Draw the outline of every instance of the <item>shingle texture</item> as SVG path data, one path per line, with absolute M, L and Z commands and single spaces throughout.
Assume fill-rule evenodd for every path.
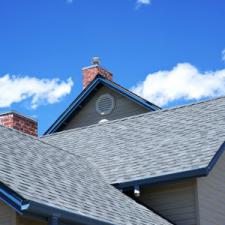
M 47 142 L 84 157 L 96 166 L 110 184 L 133 181 L 147 178 L 151 178 L 199 169 L 206 168 L 222 144 L 225 140 L 225 97 L 217 99 L 167 110 L 160 110 L 128 118 L 118 120 L 102 124 L 60 132 L 43 138 Z
M 138 204 L 107 183 L 101 175 L 91 164 L 81 157 L 66 152 L 43 142 L 38 139 L 4 127 L 0 126 L 0 181 L 26 199 L 81 215 L 118 225 L 130 224 L 137 225 L 167 225 L 171 224 L 144 207 Z

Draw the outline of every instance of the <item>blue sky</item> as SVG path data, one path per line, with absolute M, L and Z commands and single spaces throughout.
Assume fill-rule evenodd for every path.
M 81 68 L 90 64 L 90 59 L 94 56 L 100 56 L 102 60 L 102 65 L 114 73 L 114 81 L 132 90 L 150 100 L 165 107 L 218 96 L 225 95 L 225 51 L 223 55 L 225 47 L 225 0 L 153 0 L 149 1 L 123 0 L 76 0 L 72 1 L 60 0 L 40 0 L 36 1 L 24 0 L 0 0 L 0 111 L 4 112 L 13 109 L 31 116 L 35 116 L 39 122 L 39 130 L 42 134 L 65 108 L 82 90 L 81 79 Z

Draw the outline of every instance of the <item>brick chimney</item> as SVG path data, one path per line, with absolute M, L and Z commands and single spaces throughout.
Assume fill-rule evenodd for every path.
M 105 69 L 100 66 L 100 59 L 98 57 L 94 57 L 92 60 L 92 65 L 88 67 L 86 67 L 82 69 L 83 75 L 83 89 L 84 89 L 94 80 L 97 75 L 101 75 L 107 79 L 110 80 L 112 80 L 112 73 Z
M 33 119 L 20 114 L 14 111 L 9 112 L 0 114 L 0 125 L 2 125 L 9 128 L 12 128 L 25 133 L 33 136 L 37 136 L 37 134 L 38 122 Z

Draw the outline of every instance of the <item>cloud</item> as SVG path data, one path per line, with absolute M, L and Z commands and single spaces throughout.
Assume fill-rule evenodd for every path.
M 149 5 L 151 2 L 151 0 L 137 0 L 137 4 L 140 5 Z
M 35 77 L 23 76 L 24 77 L 16 76 L 11 76 L 7 74 L 1 77 L 0 78 L 0 108 L 5 107 L 10 107 L 14 103 L 18 103 L 24 100 L 30 100 L 30 107 L 34 109 L 41 105 L 50 104 L 56 103 L 61 100 L 61 98 L 69 94 L 71 91 L 74 82 L 70 78 L 65 81 L 61 81 L 58 79 L 39 79 Z
M 225 69 L 221 70 L 204 72 L 200 72 L 196 67 L 188 63 L 182 63 L 176 65 L 172 70 L 168 71 L 159 71 L 148 75 L 144 81 L 138 84 L 134 87 L 132 89 L 135 93 L 147 99 L 152 102 L 161 106 L 165 106 L 176 101 L 180 101 L 199 100 L 204 98 L 215 97 L 225 95 Z
M 222 52 L 222 61 L 224 61 L 225 63 L 225 48 Z

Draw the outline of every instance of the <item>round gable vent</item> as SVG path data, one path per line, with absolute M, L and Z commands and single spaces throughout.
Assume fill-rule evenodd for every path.
M 104 94 L 102 95 L 97 99 L 96 104 L 96 111 L 101 115 L 107 115 L 111 113 L 114 108 L 115 104 L 115 101 L 113 96 L 109 94 Z

